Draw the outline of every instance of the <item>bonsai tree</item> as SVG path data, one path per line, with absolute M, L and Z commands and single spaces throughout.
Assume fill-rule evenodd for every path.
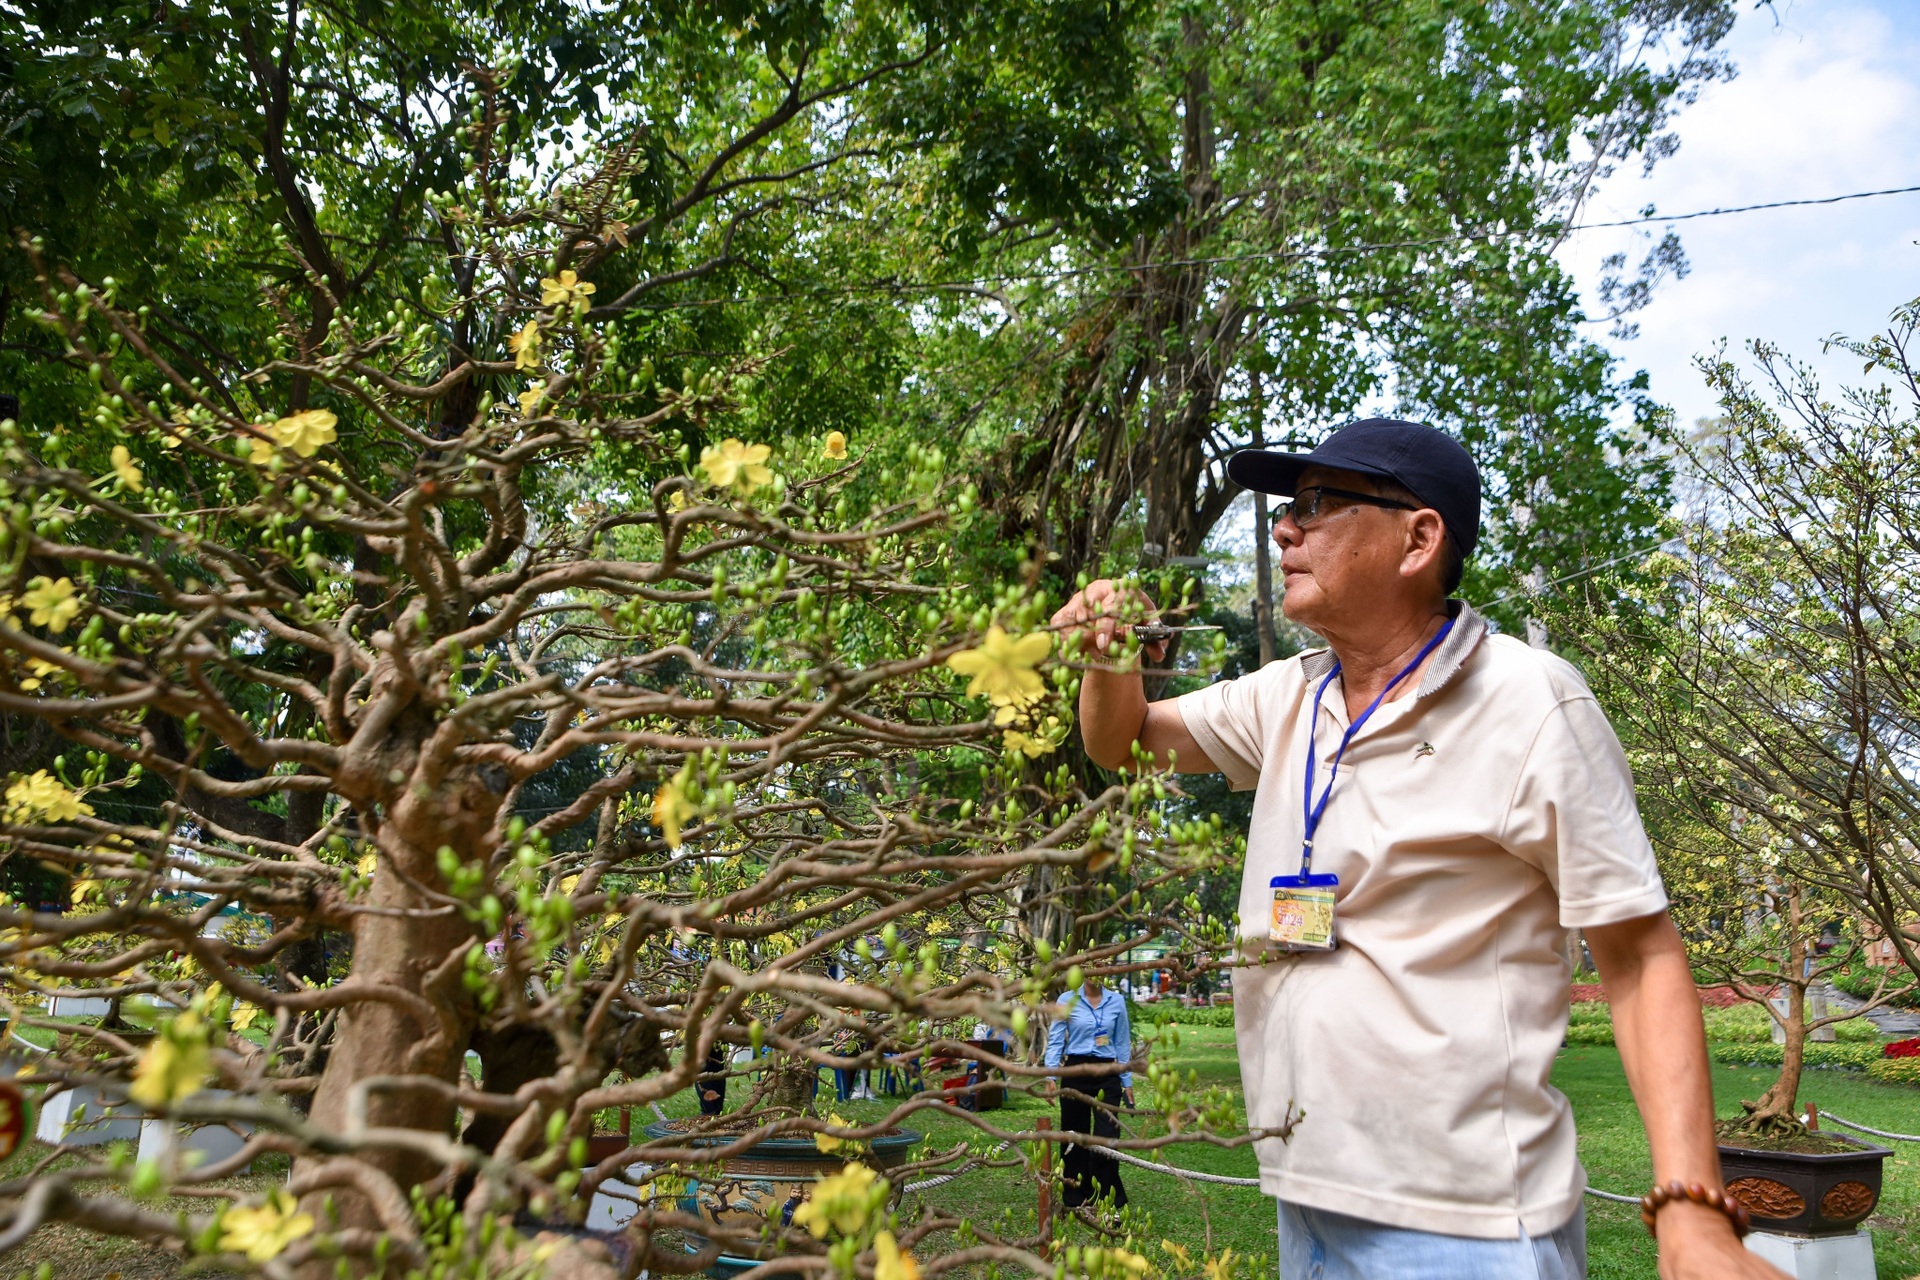
M 822 1119 L 809 1105 L 816 1071 L 930 1053 L 963 1057 L 976 1019 L 1022 1032 L 1043 1000 L 1155 935 L 1195 952 L 1224 942 L 1221 926 L 1180 910 L 1180 882 L 1227 854 L 1219 823 L 1171 821 L 1158 778 L 1086 787 L 1052 757 L 1069 729 L 1078 675 L 1042 629 L 1049 602 L 1025 582 L 979 582 L 954 561 L 974 493 L 937 446 L 907 441 L 867 451 L 838 431 L 770 443 L 755 431 L 757 388 L 779 351 L 668 373 L 599 301 L 593 271 L 614 257 L 638 158 L 618 151 L 570 183 L 535 193 L 520 182 L 479 119 L 473 170 L 432 202 L 431 240 L 451 247 L 413 314 L 342 306 L 316 344 L 290 299 L 279 358 L 221 382 L 179 368 L 111 281 L 85 282 L 26 242 L 47 331 L 97 389 L 84 433 L 56 423 L 0 423 L 0 711 L 52 727 L 66 746 L 47 766 L 6 778 L 0 858 L 54 868 L 71 880 L 71 911 L 0 905 L 7 1016 L 46 1028 L 37 1000 L 70 982 L 172 1009 L 145 1047 L 107 1028 L 59 1024 L 67 1047 L 35 1062 L 37 1081 L 118 1090 L 155 1115 L 250 1126 L 241 1154 L 204 1167 L 93 1154 L 0 1187 L 2 1252 L 50 1221 L 145 1239 L 220 1268 L 391 1275 L 537 1258 L 557 1275 L 692 1271 L 767 1234 L 793 1270 L 849 1273 L 940 1248 L 1052 1275 L 1037 1225 L 1003 1233 L 910 1203 L 890 1217 L 871 1171 L 821 1189 L 795 1225 L 731 1232 L 675 1205 L 683 1172 L 781 1133 L 855 1144 L 946 1100 L 925 1094 L 865 1129 Z M 586 1162 L 596 1112 L 661 1103 L 739 1047 L 773 1057 L 704 1149 L 700 1127 Z M 522 1237 L 578 1218 L 588 1197 L 618 1176 L 643 1189 L 622 1240 Z M 1188 1092 L 1167 1072 L 1144 1092 L 1183 1139 L 1223 1141 L 1221 1100 Z M 287 1190 L 247 1203 L 221 1179 L 269 1151 L 292 1157 Z M 1063 903 L 1094 923 L 1080 949 L 1035 937 L 1027 921 Z M 163 1215 L 136 1198 L 170 1187 L 204 1192 L 203 1212 Z M 698 1255 L 654 1246 L 661 1229 L 697 1229 L 713 1242 Z M 913 1167 L 953 1167 L 964 1146 Z
M 1723 356 L 1702 363 L 1724 412 L 1683 446 L 1686 514 L 1671 521 L 1667 547 L 1616 580 L 1561 596 L 1548 606 L 1628 744 L 1674 895 L 1694 918 L 1696 956 L 1747 991 L 1778 986 L 1786 995 L 1786 1065 L 1777 1084 L 1752 1109 L 1751 1128 L 1763 1132 L 1791 1119 L 1805 1028 L 1803 994 L 1840 964 L 1809 958 L 1810 937 L 1831 920 L 1855 916 L 1874 922 L 1913 967 L 1920 896 L 1920 798 L 1908 768 L 1920 731 L 1920 657 L 1910 640 L 1920 622 L 1920 551 L 1915 469 L 1920 453 L 1920 388 L 1910 356 L 1920 308 L 1897 311 L 1887 332 L 1864 342 L 1834 341 L 1863 358 L 1877 381 L 1832 397 L 1778 349 L 1756 342 L 1757 385 Z M 1894 994 L 1883 981 L 1869 1005 Z
M 1674 902 L 1674 910 L 1698 976 L 1707 983 L 1722 984 L 1765 1011 L 1781 1042 L 1781 1069 L 1772 1084 L 1756 1099 L 1742 1101 L 1743 1115 L 1722 1125 L 1722 1139 L 1736 1143 L 1804 1133 L 1798 1098 L 1808 1043 L 1820 1029 L 1845 1025 L 1890 1002 L 1899 992 L 1886 970 L 1863 1002 L 1838 1010 L 1827 1004 L 1822 988 L 1861 954 L 1859 939 L 1834 936 L 1835 923 L 1847 921 L 1845 901 L 1782 876 L 1777 858 L 1755 858 L 1744 844 L 1722 838 L 1722 829 L 1704 828 L 1656 803 L 1653 825 Z M 1741 831 L 1746 841 L 1758 841 L 1754 832 Z M 1736 819 L 1730 826 L 1737 831 L 1746 825 Z

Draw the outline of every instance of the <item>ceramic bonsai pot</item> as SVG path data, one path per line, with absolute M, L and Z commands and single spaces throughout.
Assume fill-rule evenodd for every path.
M 720 1160 L 718 1170 L 690 1176 L 680 1209 L 746 1235 L 756 1234 L 767 1224 L 787 1226 L 819 1177 L 836 1173 L 854 1158 L 883 1173 L 904 1163 L 923 1135 L 904 1130 L 872 1139 L 864 1156 L 845 1151 L 821 1152 L 810 1134 L 764 1140 L 743 1153 Z M 709 1273 L 720 1278 L 736 1275 L 764 1261 L 762 1248 L 742 1248 L 740 1256 L 723 1255 Z M 688 1139 L 688 1121 L 664 1121 L 646 1126 L 646 1137 Z M 722 1133 L 691 1137 L 693 1147 L 720 1147 L 733 1140 Z M 688 1252 L 697 1252 L 707 1246 L 707 1239 L 689 1235 Z
M 1882 1184 L 1882 1162 L 1892 1151 L 1861 1140 L 1821 1131 L 1821 1135 L 1849 1145 L 1853 1150 L 1819 1154 L 1788 1152 L 1724 1145 L 1719 1148 L 1726 1189 L 1748 1208 L 1756 1229 L 1787 1235 L 1818 1236 L 1852 1232 L 1877 1206 Z

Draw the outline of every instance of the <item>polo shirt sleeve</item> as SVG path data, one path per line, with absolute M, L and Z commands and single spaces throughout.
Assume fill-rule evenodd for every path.
M 1187 730 L 1216 767 L 1226 776 L 1233 791 L 1254 789 L 1258 781 L 1264 746 L 1260 696 L 1256 678 L 1251 675 L 1232 680 L 1217 682 L 1179 697 L 1175 702 Z
M 1562 927 L 1581 928 L 1615 923 L 1663 911 L 1668 904 L 1653 851 L 1640 821 L 1630 767 L 1615 734 L 1591 694 L 1561 698 L 1541 724 L 1523 764 L 1509 805 L 1502 845 L 1546 876 L 1558 895 Z

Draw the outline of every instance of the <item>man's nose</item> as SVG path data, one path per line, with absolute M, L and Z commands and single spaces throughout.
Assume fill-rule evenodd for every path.
M 1299 545 L 1303 540 L 1303 533 L 1289 512 L 1272 524 L 1272 536 L 1275 542 L 1283 548 Z

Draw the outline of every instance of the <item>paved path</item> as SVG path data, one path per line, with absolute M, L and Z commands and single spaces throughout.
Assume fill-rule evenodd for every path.
M 1886 1005 L 1864 1015 L 1884 1034 L 1895 1037 L 1908 1037 L 1920 1035 L 1920 1011 L 1890 1005 Z M 1828 985 L 1827 996 L 1830 1006 L 1837 1010 L 1855 1009 L 1866 1003 Z

